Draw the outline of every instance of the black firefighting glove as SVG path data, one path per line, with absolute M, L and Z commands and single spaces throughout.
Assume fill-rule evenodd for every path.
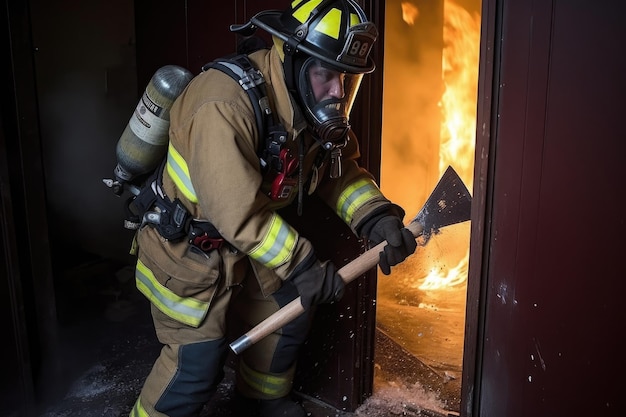
M 310 265 L 297 274 L 291 279 L 301 297 L 302 306 L 308 310 L 311 306 L 339 301 L 343 295 L 344 291 L 344 283 L 339 274 L 337 274 L 334 264 L 328 261 L 322 262 L 315 260 Z
M 366 219 L 360 229 L 360 234 L 368 238 L 372 247 L 386 240 L 387 244 L 380 254 L 379 262 L 379 266 L 384 275 L 389 275 L 391 271 L 391 267 L 401 262 L 416 251 L 417 244 L 416 239 L 410 231 L 404 227 L 402 220 L 404 216 L 404 211 L 398 205 L 391 205 L 382 212 L 377 213 Z

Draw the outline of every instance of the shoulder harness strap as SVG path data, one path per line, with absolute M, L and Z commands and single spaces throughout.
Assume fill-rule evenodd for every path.
M 233 78 L 247 93 L 254 109 L 259 140 L 257 152 L 261 165 L 262 170 L 267 170 L 271 164 L 279 163 L 278 159 L 282 145 L 287 141 L 287 131 L 276 121 L 268 100 L 265 80 L 262 73 L 252 63 L 245 53 L 228 58 L 221 58 L 202 66 L 203 73 L 211 68 L 219 70 Z

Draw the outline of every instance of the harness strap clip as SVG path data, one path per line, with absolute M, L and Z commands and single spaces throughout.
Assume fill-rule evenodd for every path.
M 192 221 L 189 232 L 188 239 L 189 244 L 194 246 L 206 253 L 213 250 L 218 249 L 225 243 L 225 239 L 223 239 L 216 230 L 214 231 L 214 227 L 208 223 L 196 223 Z

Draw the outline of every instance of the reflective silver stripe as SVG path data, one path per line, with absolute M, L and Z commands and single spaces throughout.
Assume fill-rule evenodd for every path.
M 209 306 L 209 302 L 203 302 L 190 297 L 184 298 L 177 295 L 159 283 L 150 269 L 142 262 L 138 260 L 136 268 L 136 285 L 140 292 L 145 296 L 162 312 L 175 320 L 193 327 L 198 327 L 206 315 Z

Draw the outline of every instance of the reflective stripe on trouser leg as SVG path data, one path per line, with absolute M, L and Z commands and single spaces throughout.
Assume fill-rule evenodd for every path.
M 240 360 L 238 365 L 237 374 L 238 379 L 237 384 L 238 390 L 245 396 L 250 398 L 271 399 L 281 398 L 287 396 L 291 390 L 296 367 L 295 364 L 287 371 L 282 373 L 276 373 L 260 372 L 253 369 L 246 364 L 244 360 Z
M 224 367 L 227 351 L 227 343 L 225 338 L 211 341 L 200 342 L 183 345 L 168 345 L 164 346 L 159 357 L 155 363 L 148 378 L 152 382 L 145 385 L 130 415 L 132 417 L 160 416 L 177 417 L 196 417 L 213 394 L 224 375 Z M 155 404 L 153 409 L 147 404 Z M 161 381 L 161 384 L 155 384 L 154 381 Z
M 265 337 L 243 352 L 240 358 L 240 364 L 237 370 L 237 389 L 248 398 L 269 399 L 284 397 L 291 390 L 298 352 L 308 333 L 313 312 L 307 311 L 277 331 Z M 239 296 L 236 305 L 236 313 L 239 318 L 252 327 L 291 301 L 299 295 L 291 282 L 285 282 L 281 288 L 272 295 L 266 298 L 261 294 L 258 285 L 249 283 Z
M 223 374 L 223 368 L 228 349 L 224 334 L 225 322 L 225 314 L 232 295 L 230 290 L 224 292 L 220 290 L 218 295 L 213 299 L 209 315 L 198 328 L 192 328 L 176 321 L 162 312 L 156 306 L 150 305 L 156 333 L 160 342 L 164 344 L 162 350 L 145 382 L 138 400 L 130 417 L 160 417 L 197 416 L 205 401 L 200 404 L 192 404 L 198 400 L 195 395 L 189 397 L 189 410 L 185 404 L 181 411 L 174 410 L 162 411 L 160 402 L 163 397 L 167 398 L 166 406 L 170 407 L 174 404 L 173 400 L 183 385 L 175 383 L 181 368 L 187 377 L 191 375 L 193 369 L 207 373 L 199 376 L 196 382 L 204 384 L 204 388 L 198 386 L 198 390 L 207 392 L 209 398 Z M 195 365 L 199 355 L 207 354 L 207 358 L 199 358 L 202 362 L 199 367 Z M 188 388 L 196 384 L 188 384 Z M 189 345 L 193 347 L 188 350 Z M 159 407 L 154 406 L 159 403 Z

